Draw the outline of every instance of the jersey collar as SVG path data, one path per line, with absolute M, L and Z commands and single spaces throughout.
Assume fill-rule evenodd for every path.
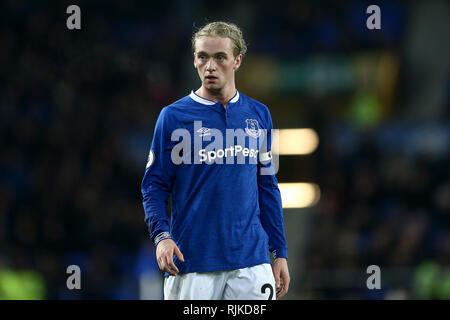
M 198 95 L 192 90 L 190 95 L 189 96 L 195 101 L 202 104 L 207 105 L 214 105 L 216 104 L 220 102 L 215 102 L 211 100 L 201 97 Z M 227 102 L 230 103 L 236 103 L 239 99 L 239 93 L 236 89 L 236 92 L 234 96 Z

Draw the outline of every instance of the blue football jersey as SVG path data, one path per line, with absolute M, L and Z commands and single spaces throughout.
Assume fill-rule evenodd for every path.
M 155 242 L 170 235 L 183 254 L 185 262 L 181 262 L 174 255 L 174 262 L 181 273 L 232 270 L 270 262 L 270 251 L 277 257 L 287 258 L 287 246 L 285 236 L 280 192 L 274 172 L 271 154 L 272 120 L 268 108 L 261 103 L 237 91 L 225 109 L 221 103 L 202 98 L 192 91 L 189 95 L 163 108 L 157 121 L 142 186 L 143 204 L 151 240 Z M 169 218 L 165 211 L 171 195 L 171 213 Z

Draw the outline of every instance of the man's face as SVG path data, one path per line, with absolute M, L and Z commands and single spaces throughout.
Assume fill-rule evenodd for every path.
M 234 82 L 234 73 L 241 63 L 242 55 L 235 57 L 233 55 L 233 45 L 231 39 L 219 37 L 201 37 L 196 40 L 194 58 L 194 66 L 197 68 L 199 75 L 204 87 L 210 90 L 219 92 L 228 84 L 232 81 Z

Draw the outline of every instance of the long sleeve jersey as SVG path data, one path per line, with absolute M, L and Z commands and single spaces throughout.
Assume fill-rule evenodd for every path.
M 183 254 L 185 262 L 181 262 L 174 255 L 174 262 L 181 273 L 232 270 L 270 262 L 270 251 L 277 257 L 287 258 L 287 246 L 285 236 L 280 192 L 275 174 L 271 153 L 272 121 L 268 108 L 261 103 L 237 91 L 225 108 L 221 103 L 202 98 L 193 92 L 163 109 L 157 121 L 142 186 L 143 204 L 151 240 L 155 241 L 165 235 L 170 235 Z M 169 217 L 165 211 L 171 195 L 171 212 Z

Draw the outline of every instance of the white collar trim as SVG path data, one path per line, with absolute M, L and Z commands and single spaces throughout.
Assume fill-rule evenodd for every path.
M 195 101 L 202 104 L 207 105 L 212 105 L 216 104 L 215 102 L 201 97 L 198 95 L 192 90 L 190 95 L 189 96 Z M 239 99 L 239 93 L 236 89 L 236 93 L 234 96 L 229 102 L 230 103 L 236 103 Z
M 239 93 L 236 89 L 236 93 L 235 96 L 228 102 L 231 103 L 236 103 L 239 99 Z
M 215 102 L 203 98 L 198 95 L 192 90 L 190 96 L 193 100 L 199 103 L 207 105 L 214 105 L 215 103 Z

